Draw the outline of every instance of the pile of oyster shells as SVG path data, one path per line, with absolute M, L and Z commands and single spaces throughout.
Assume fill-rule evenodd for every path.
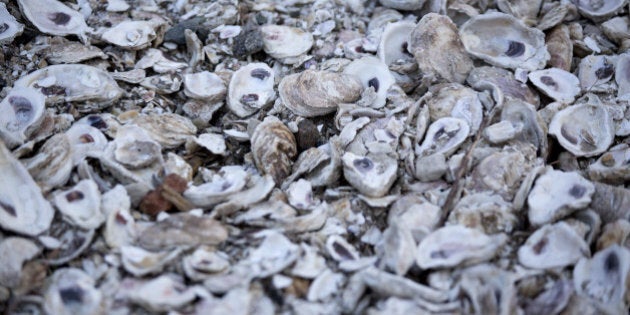
M 630 177 L 630 8 L 627 0 L 273 0 L 249 1 L 227 0 L 15 0 L 0 5 L 0 312 L 11 314 L 341 314 L 628 314 L 630 297 Z

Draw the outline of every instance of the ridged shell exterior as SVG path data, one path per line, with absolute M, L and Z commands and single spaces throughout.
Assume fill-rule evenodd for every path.
M 263 173 L 271 175 L 278 186 L 290 173 L 293 160 L 297 153 L 297 144 L 294 136 L 288 128 L 280 121 L 276 119 L 268 118 L 257 126 L 252 135 L 251 140 L 251 145 L 252 151 L 257 168 Z

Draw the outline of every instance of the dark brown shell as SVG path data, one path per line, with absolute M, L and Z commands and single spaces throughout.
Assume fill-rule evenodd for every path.
M 297 153 L 297 144 L 294 136 L 288 128 L 280 121 L 276 119 L 270 119 L 268 118 L 257 126 L 252 135 L 251 140 L 251 146 L 252 152 L 256 166 L 261 173 L 268 174 L 272 176 L 276 184 L 280 184 L 290 173 L 293 160 Z

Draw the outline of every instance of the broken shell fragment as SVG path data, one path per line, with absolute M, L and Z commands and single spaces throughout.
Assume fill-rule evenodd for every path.
M 152 21 L 124 21 L 104 31 L 101 36 L 102 39 L 110 43 L 125 49 L 136 50 L 142 49 L 148 47 L 155 38 L 157 37 L 155 29 L 157 25 Z
M 459 147 L 467 138 L 469 136 L 470 130 L 469 124 L 464 119 L 449 117 L 445 117 L 439 119 L 430 125 L 424 140 L 418 150 L 417 154 L 420 155 L 426 156 L 439 153 L 449 156 L 456 151 Z
M 588 166 L 587 172 L 589 179 L 597 181 L 618 184 L 630 179 L 630 170 L 627 166 L 627 163 L 630 159 L 630 147 L 626 144 L 621 144 L 612 148 L 607 152 L 600 156 L 597 161 Z
M 388 23 L 385 27 L 381 36 L 381 40 L 377 50 L 377 54 L 380 59 L 385 65 L 389 66 L 395 63 L 410 61 L 415 61 L 412 54 L 409 53 L 408 48 L 409 36 L 415 27 L 415 23 L 408 21 L 400 21 L 392 23 Z
M 179 213 L 171 216 L 161 221 L 155 223 L 141 232 L 138 236 L 138 244 L 148 250 L 165 250 L 180 246 L 217 245 L 221 243 L 227 239 L 227 230 L 221 223 L 209 217 L 199 217 L 191 214 L 183 213 Z
M 95 67 L 81 64 L 69 64 L 67 65 L 52 65 L 35 71 L 27 75 L 22 77 L 14 83 L 14 87 L 31 87 L 36 89 L 46 96 L 46 103 L 90 101 L 83 105 L 86 110 L 90 110 L 90 104 L 94 105 L 98 108 L 106 106 L 117 100 L 121 96 L 123 92 L 112 77 L 106 72 Z
M 626 100 L 630 99 L 630 53 L 625 53 L 618 56 L 617 59 L 615 69 L 615 80 L 618 86 L 617 97 L 620 100 Z
M 531 82 L 541 91 L 556 101 L 564 103 L 573 103 L 577 95 L 581 92 L 580 85 L 580 81 L 576 76 L 569 72 L 558 68 L 550 68 L 547 69 L 530 72 L 528 76 Z
M 129 292 L 129 299 L 135 303 L 140 305 L 155 313 L 161 312 L 165 312 L 179 308 L 193 301 L 196 297 L 194 288 L 188 288 L 180 281 L 174 279 L 170 276 L 165 274 L 141 284 L 138 288 Z
M 98 228 L 106 219 L 104 215 L 101 211 L 101 195 L 97 185 L 93 180 L 86 179 L 81 181 L 69 190 L 60 192 L 55 195 L 54 200 L 55 205 L 59 211 L 63 214 L 64 218 L 72 224 L 87 230 Z
M 280 59 L 300 56 L 310 50 L 313 44 L 313 37 L 311 33 L 302 30 L 298 28 L 281 25 L 265 25 L 260 28 L 262 34 L 263 48 L 266 53 L 272 57 Z
M 35 180 L 46 190 L 64 185 L 71 176 L 73 166 L 72 157 L 72 149 L 68 137 L 62 133 L 53 136 L 46 141 L 41 147 L 39 151 L 35 156 L 21 160 Z
M 346 66 L 343 73 L 353 75 L 360 79 L 364 88 L 368 88 L 372 87 L 376 93 L 376 97 L 374 101 L 370 106 L 374 108 L 382 108 L 386 102 L 387 92 L 391 86 L 395 82 L 394 78 L 385 64 L 375 57 L 363 57 L 363 58 L 355 60 Z
M 324 115 L 336 111 L 340 103 L 351 103 L 357 101 L 360 97 L 363 87 L 361 81 L 357 78 L 351 75 L 325 71 L 311 70 L 306 70 L 302 72 L 285 76 L 279 84 L 279 93 L 284 105 L 295 114 L 305 117 L 312 117 Z
M 208 71 L 201 71 L 203 72 L 185 74 L 183 78 L 184 92 L 188 97 L 203 100 L 210 102 L 218 102 L 224 100 L 227 90 L 225 84 L 221 78 L 217 75 Z
M 492 259 L 497 251 L 507 240 L 507 236 L 501 233 L 489 236 L 478 230 L 469 228 L 459 225 L 453 225 L 440 228 L 426 236 L 420 243 L 417 248 L 416 261 L 419 267 L 423 269 L 451 267 L 477 263 Z
M 610 0 L 606 1 L 586 0 L 581 0 L 577 1 L 574 1 L 580 14 L 596 22 L 601 21 L 605 19 L 615 15 L 627 4 L 628 0 Z
M 248 173 L 240 166 L 224 166 L 215 174 L 209 175 L 209 180 L 205 183 L 197 186 L 191 185 L 183 194 L 185 198 L 192 202 L 195 206 L 205 208 L 211 207 L 224 201 L 231 195 L 242 190 L 245 186 L 249 178 Z
M 370 197 L 381 197 L 387 194 L 397 177 L 398 163 L 395 159 L 384 154 L 362 156 L 356 155 L 351 152 L 347 152 L 342 156 L 343 166 L 343 172 L 344 176 L 349 183 L 361 193 Z
M 55 0 L 19 0 L 18 3 L 22 12 L 26 18 L 42 32 L 48 34 L 61 36 L 72 35 L 77 35 L 83 42 L 87 42 L 86 33 L 91 31 L 86 23 L 83 15 L 60 2 Z
M 426 1 L 427 0 L 379 0 L 379 1 L 383 6 L 394 9 L 403 10 L 417 10 L 421 9 L 424 5 Z
M 8 148 L 12 148 L 23 144 L 29 137 L 33 133 L 39 128 L 44 117 L 45 109 L 45 97 L 35 89 L 27 87 L 19 87 L 11 90 L 0 104 L 0 136 Z
M 563 24 L 561 24 L 553 28 L 546 37 L 547 48 L 550 55 L 549 66 L 561 69 L 567 71 L 571 70 L 573 55 L 573 46 L 571 42 L 569 27 Z
M 521 264 L 529 268 L 545 269 L 560 268 L 575 264 L 581 258 L 590 256 L 590 251 L 588 246 L 584 240 L 565 222 L 559 222 L 552 225 L 546 225 L 534 232 L 518 250 L 518 259 Z
M 293 159 L 297 154 L 297 144 L 293 133 L 279 120 L 272 116 L 267 118 L 256 127 L 251 137 L 251 146 L 256 166 L 263 174 L 268 174 L 272 176 L 276 184 L 280 185 L 289 174 L 290 176 Z
M 227 100 L 227 104 L 230 110 L 239 117 L 244 117 L 252 115 L 275 99 L 274 82 L 274 72 L 266 63 L 251 63 L 246 66 L 242 67 L 233 74 L 229 84 Z
M 550 57 L 545 45 L 545 36 L 543 32 L 537 29 L 527 27 L 523 22 L 510 15 L 495 12 L 477 15 L 464 23 L 460 29 L 461 40 L 467 52 L 476 57 L 496 66 L 514 69 L 519 68 L 530 70 L 543 69 Z
M 45 292 L 43 306 L 46 313 L 63 315 L 80 314 L 100 315 L 105 311 L 105 307 L 103 299 L 102 292 L 95 287 L 95 280 L 93 279 L 81 269 L 73 268 L 58 269 L 52 276 L 50 284 Z
M 165 265 L 176 259 L 181 251 L 179 250 L 156 252 L 150 252 L 138 247 L 132 246 L 122 246 L 120 249 L 122 263 L 125 270 L 135 276 L 139 277 L 156 272 L 161 271 Z
M 503 104 L 507 97 L 521 100 L 538 107 L 540 102 L 538 93 L 537 93 L 525 83 L 516 80 L 513 73 L 505 69 L 494 67 L 485 66 L 473 68 L 466 82 L 473 88 L 477 90 L 490 90 L 494 99 L 497 104 Z
M 17 21 L 8 11 L 5 3 L 0 3 L 0 43 L 9 43 L 22 34 L 24 27 L 24 25 L 17 22 Z
M 212 274 L 226 271 L 230 266 L 230 262 L 226 254 L 214 251 L 204 247 L 201 247 L 196 249 L 193 253 L 187 256 L 182 259 L 182 266 L 187 276 L 194 281 L 202 281 L 209 277 Z
M 540 176 L 537 180 L 527 199 L 529 208 L 528 217 L 531 224 L 537 226 L 553 222 L 570 214 L 575 211 L 586 207 L 591 201 L 591 197 L 595 190 L 593 184 L 575 172 L 565 172 L 548 169 L 546 173 Z
M 408 50 L 413 54 L 423 75 L 433 78 L 435 80 L 443 80 L 451 82 L 463 83 L 466 79 L 473 66 L 473 62 L 465 51 L 457 31 L 457 26 L 452 22 L 448 16 L 430 13 L 423 16 L 409 36 Z
M 614 126 L 612 118 L 608 110 L 601 105 L 581 104 L 567 107 L 554 115 L 549 127 L 549 134 L 554 135 L 562 146 L 574 155 L 579 157 L 584 156 L 588 157 L 598 155 L 606 151 L 611 144 L 614 138 Z

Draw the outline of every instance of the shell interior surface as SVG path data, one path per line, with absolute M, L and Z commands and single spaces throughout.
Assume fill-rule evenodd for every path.
M 630 187 L 630 22 L 628 0 L 507 0 L 485 1 L 453 0 L 241 1 L 19 0 L 0 2 L 0 246 L 0 313 L 21 314 L 389 314 L 593 314 L 627 314 L 630 307 Z

